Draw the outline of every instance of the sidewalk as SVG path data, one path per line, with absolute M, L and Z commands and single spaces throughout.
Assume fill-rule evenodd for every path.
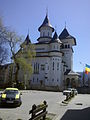
M 72 99 L 68 104 L 66 108 L 67 109 L 62 112 L 60 112 L 60 114 L 56 116 L 53 120 L 90 120 L 90 95 L 88 94 L 80 94 L 78 95 L 73 98 Z

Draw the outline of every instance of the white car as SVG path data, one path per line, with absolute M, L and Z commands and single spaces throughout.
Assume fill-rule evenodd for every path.
M 77 96 L 78 92 L 75 88 L 72 88 L 72 90 L 74 93 L 75 96 L 76 94 Z

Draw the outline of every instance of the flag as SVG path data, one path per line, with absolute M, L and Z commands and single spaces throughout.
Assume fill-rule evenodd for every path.
M 85 69 L 85 73 L 88 74 L 89 71 L 90 73 L 90 65 L 87 65 L 86 63 Z

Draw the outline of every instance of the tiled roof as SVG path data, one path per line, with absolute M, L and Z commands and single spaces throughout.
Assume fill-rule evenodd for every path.
M 40 32 L 40 28 L 46 26 L 50 27 L 50 29 L 51 27 L 53 32 L 54 30 L 54 29 L 50 23 L 50 22 L 47 15 L 46 16 L 42 24 L 38 29 Z

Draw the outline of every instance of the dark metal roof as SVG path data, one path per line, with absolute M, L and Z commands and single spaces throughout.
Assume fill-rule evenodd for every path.
M 59 39 L 63 40 L 64 39 L 74 39 L 75 44 L 76 46 L 76 39 L 72 36 L 70 35 L 66 28 L 64 28 L 64 29 L 59 36 Z
M 26 45 L 30 43 L 31 43 L 31 41 L 29 37 L 29 34 L 28 34 L 25 40 Z
M 59 36 L 60 39 L 65 39 L 68 35 L 69 37 L 69 34 L 66 28 L 64 28 L 64 29 Z
M 54 29 L 50 23 L 50 22 L 47 15 L 46 16 L 42 24 L 38 29 L 40 32 L 41 27 L 47 26 L 51 28 L 52 28 L 53 33 L 54 31 Z
M 68 73 L 72 70 L 68 69 L 67 69 L 64 74 L 64 75 L 68 75 Z
M 50 42 L 50 43 L 57 42 L 62 43 L 59 38 L 56 31 L 55 32 L 51 41 Z

